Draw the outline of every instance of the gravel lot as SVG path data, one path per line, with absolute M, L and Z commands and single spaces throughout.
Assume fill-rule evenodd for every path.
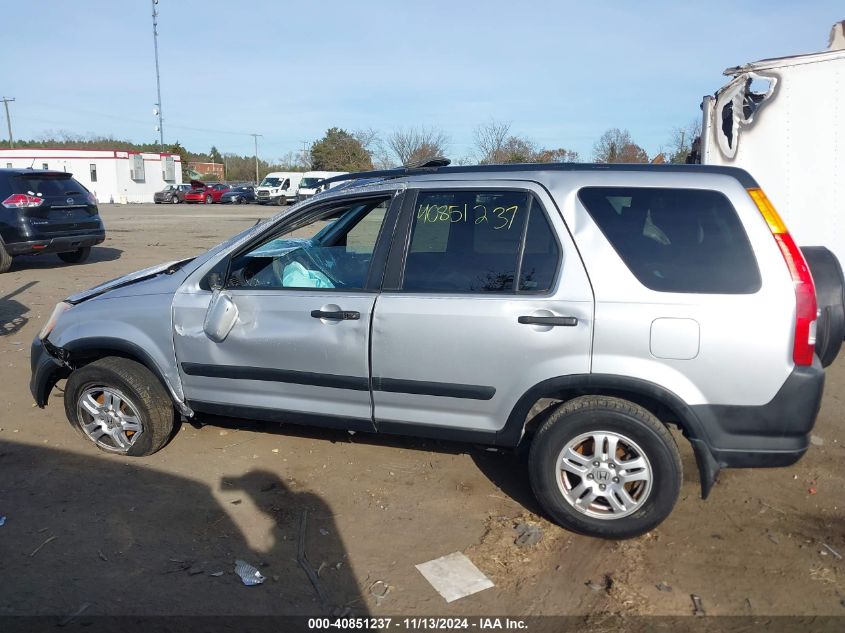
M 102 454 L 68 426 L 58 390 L 45 410 L 34 407 L 29 392 L 29 344 L 56 302 L 75 291 L 143 267 L 196 254 L 279 209 L 259 206 L 101 205 L 108 238 L 84 265 L 65 265 L 55 255 L 17 259 L 10 272 L 0 277 L 0 515 L 7 518 L 0 530 L 0 615 L 71 614 L 88 602 L 87 614 L 304 614 L 325 612 L 314 589 L 296 561 L 302 514 L 307 511 L 305 550 L 332 604 L 373 615 L 692 614 L 691 593 L 700 596 L 707 615 L 845 614 L 845 547 L 842 400 L 845 390 L 845 362 L 829 368 L 825 396 L 811 451 L 792 469 L 724 471 L 708 502 L 701 502 L 693 456 L 681 438 L 686 480 L 675 512 L 658 530 L 621 544 L 572 535 L 544 521 L 530 492 L 524 467 L 517 456 L 466 445 L 234 421 L 185 423 L 171 444 L 152 458 L 128 459 Z M 447 605 L 413 566 L 456 551 L 465 552 L 496 586 Z M 232 572 L 236 557 L 258 565 L 268 582 L 246 588 Z M 525 520 L 541 526 L 545 535 L 538 545 L 522 548 L 514 544 L 516 524 Z

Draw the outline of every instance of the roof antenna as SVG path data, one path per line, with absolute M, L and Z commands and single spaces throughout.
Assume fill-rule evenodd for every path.
M 27 168 L 31 170 L 33 169 L 34 161 L 37 159 L 35 158 L 37 157 L 33 156 L 30 166 Z

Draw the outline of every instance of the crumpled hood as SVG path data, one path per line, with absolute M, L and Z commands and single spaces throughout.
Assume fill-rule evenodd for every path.
M 167 273 L 171 274 L 195 258 L 187 258 L 187 259 L 168 262 L 143 269 L 108 281 L 86 290 L 74 294 L 68 297 L 65 301 L 74 305 L 118 288 L 124 287 L 140 281 L 152 278 L 163 273 Z

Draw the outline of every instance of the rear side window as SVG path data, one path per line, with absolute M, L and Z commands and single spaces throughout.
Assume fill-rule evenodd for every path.
M 761 286 L 760 274 L 749 240 L 733 206 L 722 193 L 710 190 L 655 188 L 589 187 L 580 190 L 578 195 L 583 205 L 629 269 L 644 286 L 655 291 L 687 293 L 744 294 L 756 292 Z
M 402 288 L 407 291 L 455 293 L 524 292 L 544 292 L 551 288 L 558 265 L 560 251 L 544 212 L 534 198 L 525 192 L 507 191 L 464 191 L 420 191 L 415 205 L 409 249 L 406 260 Z
M 18 191 L 16 193 L 27 193 L 31 192 L 35 195 L 46 196 L 56 196 L 84 194 L 87 190 L 84 186 L 74 179 L 67 176 L 36 176 L 20 175 L 15 179 Z

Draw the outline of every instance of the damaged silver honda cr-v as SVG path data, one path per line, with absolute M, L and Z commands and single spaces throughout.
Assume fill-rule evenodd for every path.
M 694 448 L 705 497 L 722 467 L 785 466 L 798 460 L 807 449 L 822 394 L 824 372 L 815 354 L 816 296 L 808 266 L 768 199 L 745 171 L 725 167 L 556 164 L 451 168 L 439 165 L 368 173 L 353 186 L 331 190 L 268 220 L 196 258 L 145 270 L 70 297 L 59 305 L 32 346 L 32 388 L 37 403 L 43 407 L 55 382 L 66 377 L 64 405 L 70 422 L 102 450 L 139 457 L 159 450 L 172 435 L 177 416 L 215 415 L 458 440 L 507 447 L 530 443 L 529 467 L 533 489 L 551 517 L 570 528 L 603 537 L 629 537 L 654 527 L 670 513 L 682 483 L 680 455 L 668 425 L 678 427 Z M 554 403 L 535 417 L 536 404 Z

